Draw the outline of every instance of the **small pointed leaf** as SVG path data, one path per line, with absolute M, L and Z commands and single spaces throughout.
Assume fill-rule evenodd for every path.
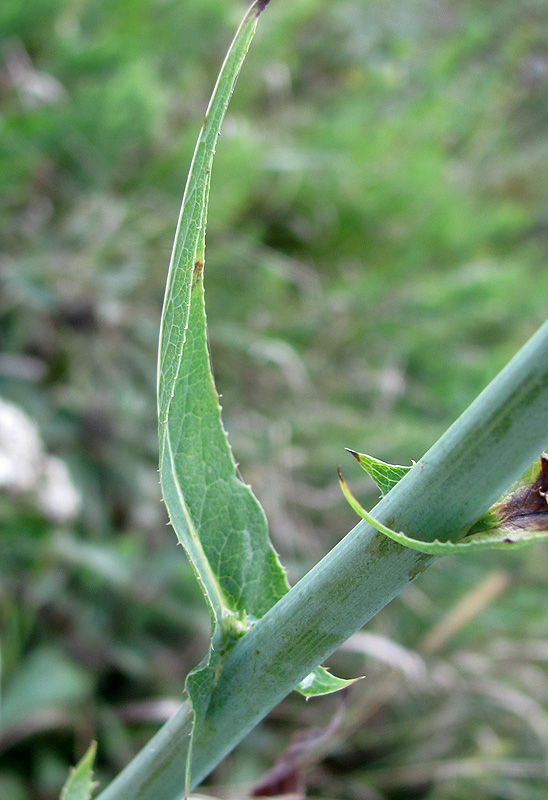
M 75 767 L 71 769 L 69 776 L 63 788 L 60 796 L 60 800 L 90 800 L 92 795 L 95 784 L 92 778 L 93 774 L 93 765 L 96 753 L 96 742 L 92 742 L 90 746 L 85 754 Z
M 346 448 L 349 453 L 354 456 L 362 468 L 367 472 L 377 485 L 383 497 L 397 484 L 412 467 L 389 464 L 366 454 L 356 452 L 356 451 Z
M 307 698 L 317 696 L 326 695 L 345 688 L 362 679 L 361 677 L 352 679 L 344 679 L 333 676 L 326 668 L 319 667 L 303 679 L 296 688 L 301 694 Z

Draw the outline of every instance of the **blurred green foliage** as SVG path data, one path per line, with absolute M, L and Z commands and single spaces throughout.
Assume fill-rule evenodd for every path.
M 214 369 L 234 450 L 269 515 L 274 540 L 294 581 L 355 523 L 337 486 L 336 471 L 347 445 L 399 464 L 420 456 L 544 319 L 548 292 L 548 8 L 543 0 L 407 0 L 272 0 L 244 68 L 218 147 L 212 183 L 206 285 Z M 0 798 L 48 800 L 57 796 L 67 771 L 95 736 L 99 742 L 98 776 L 104 781 L 125 763 L 179 699 L 185 673 L 204 654 L 208 619 L 189 568 L 164 522 L 156 474 L 155 355 L 164 283 L 178 208 L 196 136 L 220 62 L 245 6 L 235 0 L 4 0 L 0 5 L 0 396 L 23 408 L 38 425 L 48 450 L 68 462 L 83 508 L 71 525 L 50 523 L 20 498 L 0 495 L 0 601 L 3 717 L 0 738 Z M 537 548 L 533 554 L 444 559 L 376 619 L 370 629 L 414 650 L 447 610 L 495 568 L 504 570 L 506 589 L 435 653 L 423 653 L 431 680 L 414 685 L 367 660 L 368 679 L 352 691 L 362 716 L 308 777 L 311 794 L 320 798 L 544 799 L 548 752 L 547 626 L 543 595 L 548 557 Z M 336 700 L 306 706 L 293 697 L 216 773 L 216 783 L 257 780 L 296 729 L 327 721 Z M 375 495 L 348 458 L 346 470 L 357 493 Z M 347 655 L 354 674 L 365 668 Z

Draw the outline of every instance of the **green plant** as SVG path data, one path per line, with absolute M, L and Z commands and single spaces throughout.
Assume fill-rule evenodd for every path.
M 223 116 L 259 17 L 269 0 L 257 0 L 246 15 L 225 61 L 197 145 L 178 224 L 163 313 L 158 376 L 161 475 L 165 501 L 173 525 L 190 558 L 210 607 L 212 622 L 211 650 L 202 664 L 188 677 L 188 700 L 125 771 L 98 796 L 103 800 L 174 799 L 198 784 L 217 762 L 283 697 L 297 685 L 307 694 L 320 694 L 346 685 L 317 666 L 432 561 L 432 556 L 474 543 L 507 546 L 508 532 L 467 535 L 512 481 L 517 479 L 546 443 L 548 424 L 548 325 L 544 326 L 450 430 L 411 470 L 376 466 L 376 471 L 399 479 L 389 481 L 391 489 L 370 515 L 348 494 L 348 499 L 365 519 L 291 591 L 268 539 L 264 514 L 249 488 L 240 481 L 223 428 L 209 363 L 203 293 L 206 218 L 213 155 Z M 527 536 L 528 541 L 546 537 L 544 519 L 539 530 Z M 546 489 L 540 483 L 538 497 Z

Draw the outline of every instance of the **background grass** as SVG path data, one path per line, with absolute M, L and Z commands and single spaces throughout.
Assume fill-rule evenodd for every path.
M 272 0 L 246 63 L 220 139 L 212 183 L 206 286 L 214 368 L 229 434 L 243 474 L 265 505 L 275 543 L 294 582 L 355 523 L 335 479 L 338 463 L 360 497 L 374 503 L 375 491 L 344 451 L 345 445 L 405 464 L 425 451 L 545 318 L 548 292 L 548 8 L 543 0 L 369 0 Z M 0 493 L 0 600 L 3 718 L 0 739 L 0 797 L 19 800 L 55 799 L 68 769 L 94 736 L 99 740 L 99 777 L 106 781 L 142 745 L 180 699 L 184 676 L 204 652 L 209 622 L 193 577 L 165 522 L 157 481 L 155 398 L 156 343 L 165 278 L 177 213 L 195 138 L 222 58 L 245 5 L 214 0 L 5 0 L 0 6 L 0 337 L 0 395 L 23 409 L 38 426 L 47 451 L 68 463 L 82 508 L 71 523 L 52 522 L 25 494 Z M 382 639 L 363 639 L 333 660 L 339 672 L 368 674 L 347 696 L 308 703 L 292 696 L 213 775 L 210 790 L 242 797 L 284 751 L 293 732 L 326 724 L 338 709 L 339 732 L 305 750 L 307 796 L 337 800 L 544 799 L 548 766 L 548 626 L 544 609 L 546 549 L 450 558 L 440 561 L 367 627 Z

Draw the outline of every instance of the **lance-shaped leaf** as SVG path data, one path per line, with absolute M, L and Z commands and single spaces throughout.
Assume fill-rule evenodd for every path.
M 191 561 L 210 608 L 212 623 L 212 638 L 209 654 L 186 682 L 198 725 L 206 710 L 212 687 L 222 667 L 223 657 L 233 644 L 289 590 L 285 573 L 270 542 L 264 512 L 249 487 L 240 479 L 221 419 L 221 410 L 211 371 L 208 350 L 203 281 L 207 211 L 212 163 L 222 121 L 238 75 L 256 28 L 257 19 L 269 0 L 257 0 L 246 14 L 227 55 L 213 93 L 196 147 L 183 199 L 168 276 L 160 336 L 158 379 L 158 397 L 161 486 L 171 522 Z M 300 688 L 307 695 L 322 694 L 339 689 L 349 682 L 336 679 L 320 668 Z
M 375 529 L 403 546 L 431 555 L 442 555 L 490 549 L 514 549 L 548 540 L 548 454 L 542 453 L 534 477 L 531 481 L 520 482 L 514 491 L 490 509 L 471 529 L 465 536 L 456 542 L 435 540 L 431 542 L 411 538 L 401 531 L 394 531 L 373 517 L 359 502 L 350 491 L 339 470 L 339 480 L 343 493 L 354 511 Z M 375 461 L 369 457 L 364 458 Z

